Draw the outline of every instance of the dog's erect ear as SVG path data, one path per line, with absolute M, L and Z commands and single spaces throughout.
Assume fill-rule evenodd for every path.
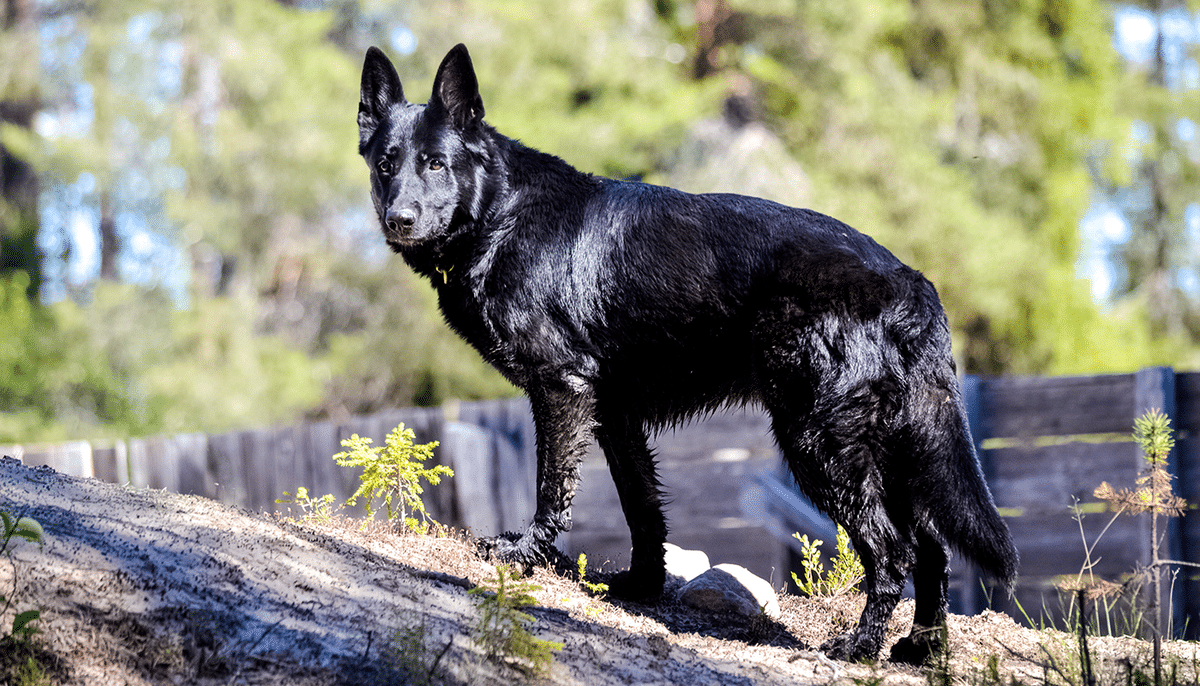
M 467 48 L 461 43 L 450 50 L 440 65 L 434 83 L 430 104 L 437 102 L 446 110 L 455 126 L 463 130 L 476 125 L 483 119 L 484 109 L 478 88 L 478 83 Z
M 386 116 L 389 108 L 394 104 L 405 102 L 401 82 L 393 65 L 382 51 L 372 46 L 367 51 L 361 79 L 360 100 L 357 119 L 360 133 L 360 152 L 370 139 Z

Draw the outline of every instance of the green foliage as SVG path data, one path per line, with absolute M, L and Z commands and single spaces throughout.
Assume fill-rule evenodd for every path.
M 387 437 L 385 446 L 372 447 L 370 438 L 353 435 L 341 443 L 347 450 L 334 455 L 334 459 L 340 466 L 362 467 L 361 485 L 347 501 L 347 505 L 354 505 L 360 496 L 366 499 L 365 505 L 368 516 L 373 516 L 376 500 L 382 498 L 388 521 L 400 517 L 405 528 L 420 534 L 427 533 L 431 524 L 439 531 L 444 527 L 428 515 L 421 497 L 424 490 L 420 482 L 425 479 L 430 485 L 438 485 L 442 476 L 454 476 L 453 470 L 444 464 L 429 468 L 424 466 L 425 461 L 433 457 L 433 449 L 439 445 L 436 441 L 420 445 L 414 445 L 415 433 L 400 423 Z
M 600 595 L 608 592 L 610 587 L 606 584 L 586 581 L 586 571 L 587 559 L 586 554 L 581 552 L 578 557 L 577 562 L 577 571 L 580 582 L 592 595 Z
M 666 58 L 673 39 L 670 27 L 655 16 L 649 3 L 614 0 L 569 4 L 553 0 L 474 0 L 464 3 L 431 3 L 424 12 L 414 12 L 410 23 L 421 37 L 421 50 L 398 65 L 402 77 L 415 79 L 409 98 L 420 103 L 428 97 L 433 75 L 447 48 L 462 40 L 470 48 L 488 118 L 503 133 L 560 156 L 582 170 L 616 177 L 652 175 L 675 150 L 689 122 L 718 113 L 721 82 L 692 82 L 685 64 L 675 64 Z
M 22 686 L 44 686 L 50 683 L 50 679 L 38 658 L 39 654 L 34 645 L 34 639 L 41 631 L 38 625 L 41 619 L 39 610 L 27 610 L 15 613 L 9 632 L 0 635 L 0 681 Z M 30 517 L 20 516 L 14 517 L 4 510 L 0 510 L 0 557 L 11 556 L 14 544 L 22 540 L 44 546 L 45 534 L 40 522 Z M 14 564 L 13 579 L 13 589 L 6 595 L 0 593 L 0 617 L 4 616 L 14 604 L 18 575 Z
M 74 327 L 69 306 L 48 307 L 29 301 L 25 294 L 30 280 L 27 274 L 19 271 L 0 276 L 0 321 L 5 322 L 0 337 L 0 442 L 17 442 L 37 438 L 47 440 L 65 438 L 72 434 L 74 426 L 104 422 L 120 422 L 129 417 L 133 401 L 116 372 L 110 368 L 104 355 L 93 349 L 90 340 Z
M 0 442 L 29 442 L 81 437 L 144 435 L 154 433 L 221 430 L 288 419 L 321 398 L 321 378 L 331 375 L 332 357 L 307 355 L 277 337 L 256 335 L 253 308 L 231 298 L 203 300 L 190 309 L 181 310 L 161 292 L 112 283 L 97 285 L 87 308 L 68 299 L 48 306 L 31 302 L 23 295 L 29 279 L 22 271 L 0 276 L 0 321 L 7 323 L 0 335 Z
M 453 641 L 447 642 L 436 655 L 429 650 L 427 633 L 423 616 L 421 623 L 401 627 L 396 630 L 382 652 L 385 662 L 395 674 L 396 682 L 412 686 L 433 686 L 442 682 L 437 677 L 441 661 L 453 645 Z
M 553 654 L 563 648 L 564 644 L 536 638 L 527 630 L 526 625 L 535 622 L 534 618 L 520 610 L 536 603 L 530 592 L 540 590 L 540 586 L 515 579 L 506 565 L 496 566 L 496 577 L 468 592 L 474 596 L 479 614 L 479 619 L 472 629 L 472 638 L 488 657 L 502 660 L 530 674 L 542 674 L 548 671 L 553 661 Z
M 310 497 L 306 487 L 298 487 L 294 496 L 287 491 L 283 491 L 284 498 L 276 499 L 275 503 L 294 504 L 299 507 L 302 513 L 302 520 L 306 522 L 321 523 L 326 523 L 331 520 L 333 512 L 333 506 L 336 500 L 334 494 L 326 494 L 317 498 Z
M 836 216 L 869 233 L 935 282 L 948 312 L 957 351 L 968 373 L 1073 373 L 1126 370 L 1150 364 L 1194 364 L 1200 359 L 1195 342 L 1156 339 L 1146 332 L 1144 311 L 1134 308 L 1101 311 L 1075 270 L 1080 257 L 1079 221 L 1091 203 L 1092 187 L 1082 161 L 1096 141 L 1128 129 L 1117 109 L 1120 97 L 1118 57 L 1112 47 L 1108 7 L 1093 0 L 1068 0 L 1052 3 L 970 3 L 936 0 L 914 4 L 900 0 L 817 1 L 761 7 L 753 3 L 736 3 L 734 19 L 747 28 L 747 38 L 718 46 L 713 54 L 719 74 L 749 77 L 761 96 L 770 128 L 784 139 L 811 179 L 813 208 Z M 681 36 L 712 27 L 679 23 Z
M 30 656 L 17 670 L 12 683 L 15 686 L 49 686 L 52 682 L 49 675 L 35 657 Z
M 10 556 L 14 539 L 23 540 L 44 545 L 44 532 L 39 522 L 32 518 L 20 516 L 14 517 L 0 509 L 0 519 L 3 529 L 0 533 L 0 556 Z M 9 635 L 20 642 L 28 642 L 40 631 L 34 623 L 40 621 L 40 612 L 36 610 L 29 610 L 15 614 Z M 0 595 L 0 616 L 4 616 L 13 604 L 18 575 L 14 569 L 13 582 L 13 589 L 8 596 Z
M 1160 410 L 1155 408 L 1148 411 L 1136 419 L 1133 437 L 1142 449 L 1144 457 L 1152 469 L 1160 469 L 1165 468 L 1168 456 L 1175 444 L 1170 425 L 1170 419 Z
M 832 562 L 832 568 L 826 573 L 821 557 L 820 547 L 824 541 L 818 540 L 809 541 L 808 536 L 796 533 L 792 536 L 801 542 L 803 579 L 792 571 L 791 575 L 794 583 L 803 594 L 809 596 L 826 595 L 833 596 L 858 592 L 858 583 L 864 578 L 864 570 L 861 560 L 851 547 L 848 534 L 842 526 L 838 524 L 835 548 L 836 552 Z

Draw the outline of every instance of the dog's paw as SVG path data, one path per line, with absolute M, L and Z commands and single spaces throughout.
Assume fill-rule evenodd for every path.
M 614 597 L 627 600 L 642 601 L 658 599 L 662 594 L 665 581 L 665 571 L 660 569 L 658 574 L 639 572 L 632 570 L 627 570 L 616 573 L 607 582 L 609 587 L 608 594 Z
M 858 662 L 875 659 L 879 651 L 879 645 L 872 645 L 871 641 L 859 632 L 855 631 L 829 639 L 819 647 L 819 651 L 825 654 L 828 658 L 849 662 Z
M 477 538 L 475 544 L 481 558 L 491 563 L 508 565 L 513 573 L 523 576 L 530 575 L 535 567 L 550 567 L 563 572 L 574 568 L 570 560 L 550 543 L 544 543 L 527 534 L 523 535 L 512 532 L 505 532 L 499 536 Z
M 907 636 L 901 638 L 892 646 L 889 656 L 889 661 L 917 666 L 925 665 L 942 647 L 941 635 L 936 629 L 919 629 L 914 625 L 912 632 Z
M 534 552 L 528 544 L 525 538 L 513 532 L 506 532 L 498 536 L 477 538 L 475 542 L 476 548 L 481 558 L 493 564 L 509 566 L 510 571 L 520 576 L 527 576 L 539 562 Z

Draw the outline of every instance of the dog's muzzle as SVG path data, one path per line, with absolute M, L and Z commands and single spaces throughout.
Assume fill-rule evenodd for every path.
M 395 210 L 390 210 L 387 214 L 385 220 L 387 229 L 397 236 L 409 234 L 416 222 L 417 218 L 417 213 L 412 207 L 406 207 Z

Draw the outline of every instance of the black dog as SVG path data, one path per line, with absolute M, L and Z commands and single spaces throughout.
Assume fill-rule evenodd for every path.
M 614 595 L 647 598 L 661 594 L 666 523 L 649 432 L 727 404 L 762 403 L 771 414 L 774 434 L 802 491 L 847 530 L 866 568 L 866 605 L 856 631 L 822 645 L 829 654 L 845 659 L 872 658 L 880 651 L 886 626 L 911 569 L 917 607 L 912 632 L 891 650 L 892 660 L 922 661 L 938 643 L 936 628 L 945 619 L 949 544 L 1006 583 L 1016 576 L 1017 553 L 987 489 L 974 454 L 950 349 L 948 325 L 933 285 L 868 237 L 827 216 L 741 195 L 692 195 L 646 184 L 595 177 L 501 135 L 483 121 L 484 108 L 468 51 L 460 44 L 444 57 L 427 105 L 407 103 L 393 64 L 375 47 L 366 54 L 359 109 L 360 151 L 371 170 L 373 198 L 387 243 L 436 288 L 446 321 L 531 399 L 537 433 L 537 511 L 527 531 L 487 541 L 492 556 L 524 568 L 551 560 L 555 536 L 569 528 L 581 457 L 594 436 L 605 453 L 632 536 L 632 565 L 610 584 Z

